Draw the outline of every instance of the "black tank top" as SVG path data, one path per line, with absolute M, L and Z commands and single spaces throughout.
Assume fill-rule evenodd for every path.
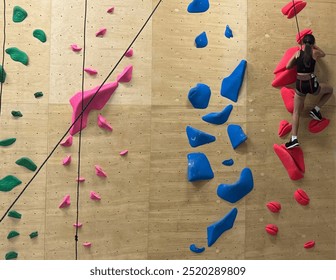
M 316 61 L 312 58 L 311 60 L 310 67 L 305 67 L 303 59 L 304 57 L 304 51 L 300 50 L 300 55 L 297 59 L 297 72 L 300 73 L 313 73 L 314 71 Z

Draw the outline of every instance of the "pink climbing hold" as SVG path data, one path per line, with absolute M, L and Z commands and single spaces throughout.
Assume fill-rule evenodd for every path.
M 93 200 L 101 200 L 101 198 L 96 192 L 92 191 L 90 193 L 90 198 Z
M 273 72 L 275 74 L 282 72 L 285 70 L 286 70 L 286 66 L 288 62 L 297 51 L 301 49 L 299 48 L 301 47 L 295 46 L 286 50 L 286 51 L 280 61 L 277 65 Z
M 284 70 L 276 74 L 272 84 L 273 87 L 280 87 L 288 85 L 293 83 L 296 81 L 297 73 L 297 68 L 295 65 L 293 68 Z
M 84 96 L 83 107 L 85 108 L 93 96 L 96 94 L 95 98 L 92 101 L 88 106 L 83 113 L 82 129 L 83 127 L 84 129 L 87 125 L 88 116 L 91 110 L 101 110 L 109 100 L 111 96 L 115 91 L 118 86 L 118 82 L 113 82 L 103 85 L 97 94 L 96 93 L 100 87 L 98 86 L 90 90 L 84 91 Z M 73 109 L 72 118 L 73 123 L 78 117 L 78 120 L 70 130 L 70 134 L 73 135 L 80 131 L 80 120 L 79 116 L 82 110 L 82 91 L 78 92 L 70 99 L 70 103 Z
M 73 136 L 71 135 L 69 135 L 66 140 L 60 143 L 61 146 L 68 147 L 72 145 L 73 141 Z
M 124 82 L 128 82 L 132 79 L 132 75 L 133 67 L 132 65 L 129 65 L 125 67 L 122 73 L 117 76 L 117 82 L 124 83 Z
M 276 213 L 280 212 L 281 208 L 281 204 L 280 203 L 275 201 L 270 201 L 272 202 L 267 203 L 267 205 L 266 205 L 269 210 L 274 213 Z
M 288 19 L 290 19 L 292 18 L 297 14 L 305 7 L 307 3 L 301 0 L 292 0 L 283 7 L 281 11 L 282 11 L 283 15 L 286 15 Z
M 72 225 L 76 228 L 78 228 L 82 227 L 82 223 L 78 223 L 76 224 L 76 223 Z
M 296 40 L 298 44 L 301 44 L 302 42 L 302 40 L 304 36 L 309 34 L 313 34 L 313 31 L 310 29 L 305 29 L 301 31 L 296 35 Z
M 124 156 L 128 153 L 128 150 L 127 149 L 122 151 L 119 153 L 119 155 Z
M 98 71 L 92 68 L 84 68 L 84 71 L 90 75 L 95 75 L 99 72 Z
M 85 180 L 85 178 L 84 177 L 80 177 L 75 180 L 78 182 L 84 182 Z
M 96 175 L 100 177 L 107 177 L 107 175 L 99 165 L 95 165 Z
M 310 241 L 309 241 L 304 244 L 304 248 L 307 249 L 313 248 L 315 246 L 315 242 L 316 241 L 312 240 Z
M 321 121 L 316 120 L 312 120 L 309 122 L 308 129 L 311 133 L 318 133 L 322 131 L 329 125 L 330 121 L 329 119 L 324 118 L 323 117 Z
M 100 114 L 99 113 L 97 120 L 98 126 L 104 129 L 111 131 L 113 130 L 112 126 L 108 123 L 106 119 Z
M 283 87 L 282 87 L 280 91 L 281 93 L 282 98 L 285 106 L 288 112 L 293 113 L 294 109 L 294 102 L 295 90 L 291 88 Z
M 71 44 L 71 48 L 74 52 L 78 52 L 82 50 L 83 49 L 76 44 Z
M 284 144 L 280 145 L 274 144 L 273 148 L 275 152 L 281 161 L 287 172 L 291 180 L 298 180 L 303 178 L 304 176 L 305 168 L 303 152 L 301 148 L 300 147 L 296 147 L 292 149 L 287 150 Z
M 108 7 L 107 13 L 108 13 L 112 14 L 114 11 L 115 7 L 113 6 L 109 8 Z
M 84 247 L 89 248 L 93 245 L 92 244 L 91 242 L 84 242 L 83 245 Z
M 271 234 L 269 235 L 275 235 L 273 236 L 277 235 L 278 231 L 278 227 L 274 224 L 270 224 L 266 225 L 265 229 L 267 233 Z
M 100 30 L 96 32 L 96 37 L 103 37 L 105 34 L 107 30 L 106 28 L 100 28 L 102 29 L 98 29 Z
M 70 155 L 66 157 L 62 160 L 62 164 L 65 165 L 65 166 L 70 164 L 71 162 L 71 155 Z
M 294 194 L 294 197 L 297 202 L 302 205 L 305 206 L 309 204 L 310 200 L 309 196 L 307 195 L 305 191 L 301 189 L 297 189 Z
M 290 131 L 291 133 L 292 128 L 292 124 L 290 123 L 286 120 L 281 120 L 279 126 L 278 133 L 279 137 L 283 137 L 287 135 Z
M 132 57 L 133 55 L 133 50 L 131 47 L 130 50 L 129 48 L 125 54 L 126 57 Z
M 70 201 L 70 195 L 66 195 L 62 200 L 61 204 L 60 202 L 59 208 L 64 208 L 70 206 L 71 202 Z

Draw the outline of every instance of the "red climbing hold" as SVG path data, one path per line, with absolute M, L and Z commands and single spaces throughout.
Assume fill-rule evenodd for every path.
M 309 122 L 308 129 L 311 133 L 318 133 L 322 131 L 329 125 L 330 121 L 329 119 L 324 118 L 323 117 L 321 121 L 316 120 L 312 120 Z
M 267 224 L 269 225 L 266 225 L 265 229 L 267 233 L 269 233 L 271 235 L 277 235 L 278 231 L 278 227 L 276 225 L 272 224 Z
M 297 73 L 297 68 L 296 66 L 290 69 L 287 69 L 277 73 L 272 83 L 272 86 L 275 87 L 280 87 L 288 85 L 293 83 L 296 81 Z
M 275 201 L 270 201 L 272 202 L 267 203 L 267 205 L 266 205 L 269 210 L 274 213 L 276 213 L 280 211 L 281 209 L 281 205 L 280 203 Z
M 297 202 L 302 205 L 304 205 L 304 206 L 309 204 L 310 199 L 304 190 L 300 189 L 297 189 L 294 194 L 294 197 Z
M 292 47 L 288 49 L 287 49 L 280 61 L 277 65 L 273 72 L 275 74 L 276 74 L 285 70 L 286 70 L 286 66 L 288 62 L 291 58 L 300 48 L 297 46 L 293 47 Z
M 278 133 L 279 137 L 281 137 L 286 136 L 290 131 L 291 133 L 292 128 L 292 124 L 290 123 L 286 120 L 281 120 L 279 126 Z
M 309 241 L 304 244 L 304 248 L 309 249 L 309 248 L 313 248 L 315 246 L 315 242 L 316 241 L 313 240 Z
M 298 44 L 301 44 L 302 42 L 303 37 L 306 35 L 311 34 L 313 33 L 311 29 L 305 29 L 301 31 L 296 35 L 296 40 Z
M 294 107 L 294 102 L 295 90 L 291 88 L 283 87 L 282 87 L 280 91 L 281 93 L 282 98 L 285 106 L 288 112 L 293 113 Z
M 288 150 L 285 147 L 283 143 L 280 147 L 280 145 L 274 144 L 273 149 L 274 147 L 274 151 L 278 156 L 286 170 L 291 180 L 298 180 L 303 178 L 304 176 L 305 169 L 303 152 L 301 148 L 300 147 L 296 147 L 292 149 Z
M 295 1 L 291 1 L 283 7 L 281 11 L 282 11 L 283 15 L 286 15 L 288 19 L 292 18 L 297 14 L 305 7 L 307 3 L 303 1 L 299 0 L 293 0 Z

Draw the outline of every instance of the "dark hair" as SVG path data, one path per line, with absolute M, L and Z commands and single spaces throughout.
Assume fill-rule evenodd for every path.
M 312 47 L 315 43 L 315 38 L 312 34 L 308 34 L 306 35 L 305 35 L 302 41 L 305 46 L 304 51 L 303 62 L 305 67 L 310 67 L 312 58 Z

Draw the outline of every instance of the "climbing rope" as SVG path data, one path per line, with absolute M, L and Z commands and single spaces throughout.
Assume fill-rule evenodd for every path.
M 2 61 L 1 65 L 2 67 L 0 83 L 0 114 L 1 116 L 2 108 L 2 99 L 3 87 L 3 83 L 5 72 L 4 68 L 5 58 L 5 54 L 6 36 L 6 0 L 3 0 L 3 38 L 2 57 Z
M 298 36 L 300 36 L 300 43 L 302 49 L 302 39 L 300 35 L 300 31 L 299 26 L 297 14 L 294 0 L 292 0 L 294 11 L 294 13 L 296 21 L 297 30 L 298 32 Z

